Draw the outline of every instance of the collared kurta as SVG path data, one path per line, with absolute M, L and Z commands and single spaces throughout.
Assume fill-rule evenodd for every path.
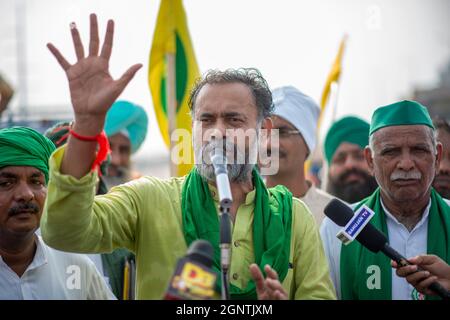
M 110 252 L 116 248 L 124 247 L 136 253 L 137 277 L 136 295 L 138 299 L 162 299 L 178 260 L 186 254 L 187 248 L 183 233 L 181 203 L 181 194 L 184 177 L 164 180 L 152 177 L 143 177 L 123 185 L 112 188 L 108 194 L 95 197 L 97 175 L 94 171 L 79 179 L 59 173 L 59 168 L 64 154 L 65 146 L 55 150 L 50 159 L 50 180 L 48 186 L 48 194 L 41 222 L 41 234 L 48 245 L 60 250 L 87 253 Z M 330 278 L 328 265 L 314 218 L 303 202 L 294 198 L 293 203 L 290 264 L 289 271 L 282 284 L 291 299 L 335 299 L 334 289 Z M 250 278 L 249 265 L 254 262 L 253 239 L 253 225 L 255 189 L 246 195 L 245 202 L 239 206 L 233 226 L 230 274 L 230 283 L 240 288 L 245 288 Z M 218 204 L 217 190 L 211 186 L 210 190 L 216 204 Z
M 55 250 L 49 247 L 42 241 L 41 237 L 35 236 L 36 250 L 33 259 L 23 274 L 19 277 L 6 263 L 0 255 L 0 300 L 110 300 L 115 300 L 115 297 L 96 268 L 93 262 L 84 255 L 68 253 Z

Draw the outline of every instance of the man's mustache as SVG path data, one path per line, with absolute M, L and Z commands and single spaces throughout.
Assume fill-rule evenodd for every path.
M 27 211 L 31 213 L 36 214 L 38 213 L 40 209 L 38 205 L 30 202 L 31 203 L 26 203 L 20 204 L 16 206 L 12 207 L 8 210 L 8 214 L 9 216 L 13 216 L 18 214 L 24 211 Z
M 417 180 L 421 179 L 422 175 L 420 172 L 421 171 L 409 171 L 397 170 L 392 173 L 390 179 L 391 181 L 400 180 Z
M 234 159 L 237 159 L 238 155 L 238 150 L 237 145 L 232 142 L 229 140 L 224 139 L 222 140 L 213 140 L 209 141 L 204 145 L 203 145 L 201 149 L 202 159 L 203 163 L 209 164 L 210 163 L 210 159 L 209 158 L 212 151 L 216 148 L 221 148 L 224 156 L 225 155 L 229 162 L 230 158 Z
M 345 181 L 350 175 L 357 175 L 364 179 L 366 179 L 369 175 L 369 174 L 362 170 L 357 168 L 352 168 L 344 172 L 339 176 L 337 180 L 341 181 Z

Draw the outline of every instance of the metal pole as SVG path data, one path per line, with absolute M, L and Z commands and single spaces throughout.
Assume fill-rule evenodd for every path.
M 169 132 L 170 146 L 169 150 L 170 176 L 178 176 L 177 166 L 174 162 L 172 158 L 173 143 L 171 139 L 172 134 L 176 128 L 176 111 L 177 107 L 176 94 L 176 76 L 175 53 L 166 53 L 167 71 L 166 94 L 168 122 Z

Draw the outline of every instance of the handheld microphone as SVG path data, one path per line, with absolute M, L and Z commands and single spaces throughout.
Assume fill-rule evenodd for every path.
M 185 257 L 181 258 L 178 262 L 173 276 L 170 281 L 169 285 L 163 300 L 208 300 L 213 299 L 216 293 L 215 288 L 217 274 L 212 270 L 214 251 L 212 246 L 207 240 L 196 240 L 191 244 Z
M 388 241 L 385 235 L 373 226 L 372 224 L 368 223 L 359 234 L 356 238 L 362 245 L 374 253 L 383 252 L 388 257 L 396 262 L 400 266 L 412 265 L 409 261 L 389 245 Z M 345 226 L 349 220 L 353 217 L 354 212 L 348 205 L 337 199 L 332 199 L 327 205 L 324 210 L 325 215 L 335 223 L 340 226 Z M 438 282 L 434 282 L 428 287 L 443 299 L 448 300 L 450 299 L 450 292 L 443 287 Z M 419 266 L 417 271 L 423 271 Z
M 221 261 L 222 299 L 228 301 L 230 297 L 229 292 L 229 283 L 227 275 L 230 266 L 231 256 L 231 227 L 230 212 L 232 204 L 232 197 L 227 168 L 227 163 L 223 148 L 223 139 L 222 143 L 216 144 L 210 154 L 210 159 L 214 169 L 216 180 L 216 184 L 219 195 L 220 210 L 221 214 L 220 219 L 220 239 Z
M 220 206 L 226 209 L 230 209 L 232 202 L 232 196 L 230 187 L 230 183 L 228 177 L 227 166 L 227 162 L 226 157 L 223 151 L 222 144 L 218 144 L 211 151 L 210 155 L 210 159 L 213 166 L 215 175 L 217 188 L 219 195 L 219 200 Z

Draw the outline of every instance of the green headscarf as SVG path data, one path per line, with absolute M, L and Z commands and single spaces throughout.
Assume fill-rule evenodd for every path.
M 371 122 L 369 135 L 371 135 L 379 129 L 390 126 L 411 125 L 425 125 L 433 129 L 434 127 L 426 107 L 415 101 L 404 100 L 389 105 L 377 108 L 373 114 Z
M 324 146 L 325 156 L 328 163 L 330 164 L 335 153 L 341 143 L 346 142 L 358 145 L 362 148 L 364 148 L 368 145 L 369 135 L 369 123 L 357 117 L 353 116 L 347 116 L 333 123 L 328 132 L 325 139 Z
M 0 168 L 8 166 L 29 166 L 34 167 L 42 171 L 45 176 L 46 182 L 48 182 L 48 172 L 49 168 L 48 161 L 52 152 L 55 150 L 54 144 L 47 138 L 35 130 L 27 127 L 13 127 L 0 130 Z
M 268 264 L 277 271 L 281 283 L 287 274 L 289 266 L 292 216 L 292 194 L 283 185 L 267 189 L 255 168 L 253 174 L 253 182 L 256 190 L 253 226 L 253 242 L 255 257 L 255 263 L 264 271 L 264 265 Z M 207 183 L 200 175 L 194 167 L 186 178 L 182 190 L 182 212 L 183 230 L 186 242 L 188 246 L 197 239 L 205 239 L 211 243 L 215 251 L 213 268 L 218 274 L 221 270 L 220 261 L 219 238 L 219 217 Z M 231 299 L 257 299 L 256 290 L 254 281 L 250 280 L 246 288 L 242 290 L 232 285 L 230 287 Z

